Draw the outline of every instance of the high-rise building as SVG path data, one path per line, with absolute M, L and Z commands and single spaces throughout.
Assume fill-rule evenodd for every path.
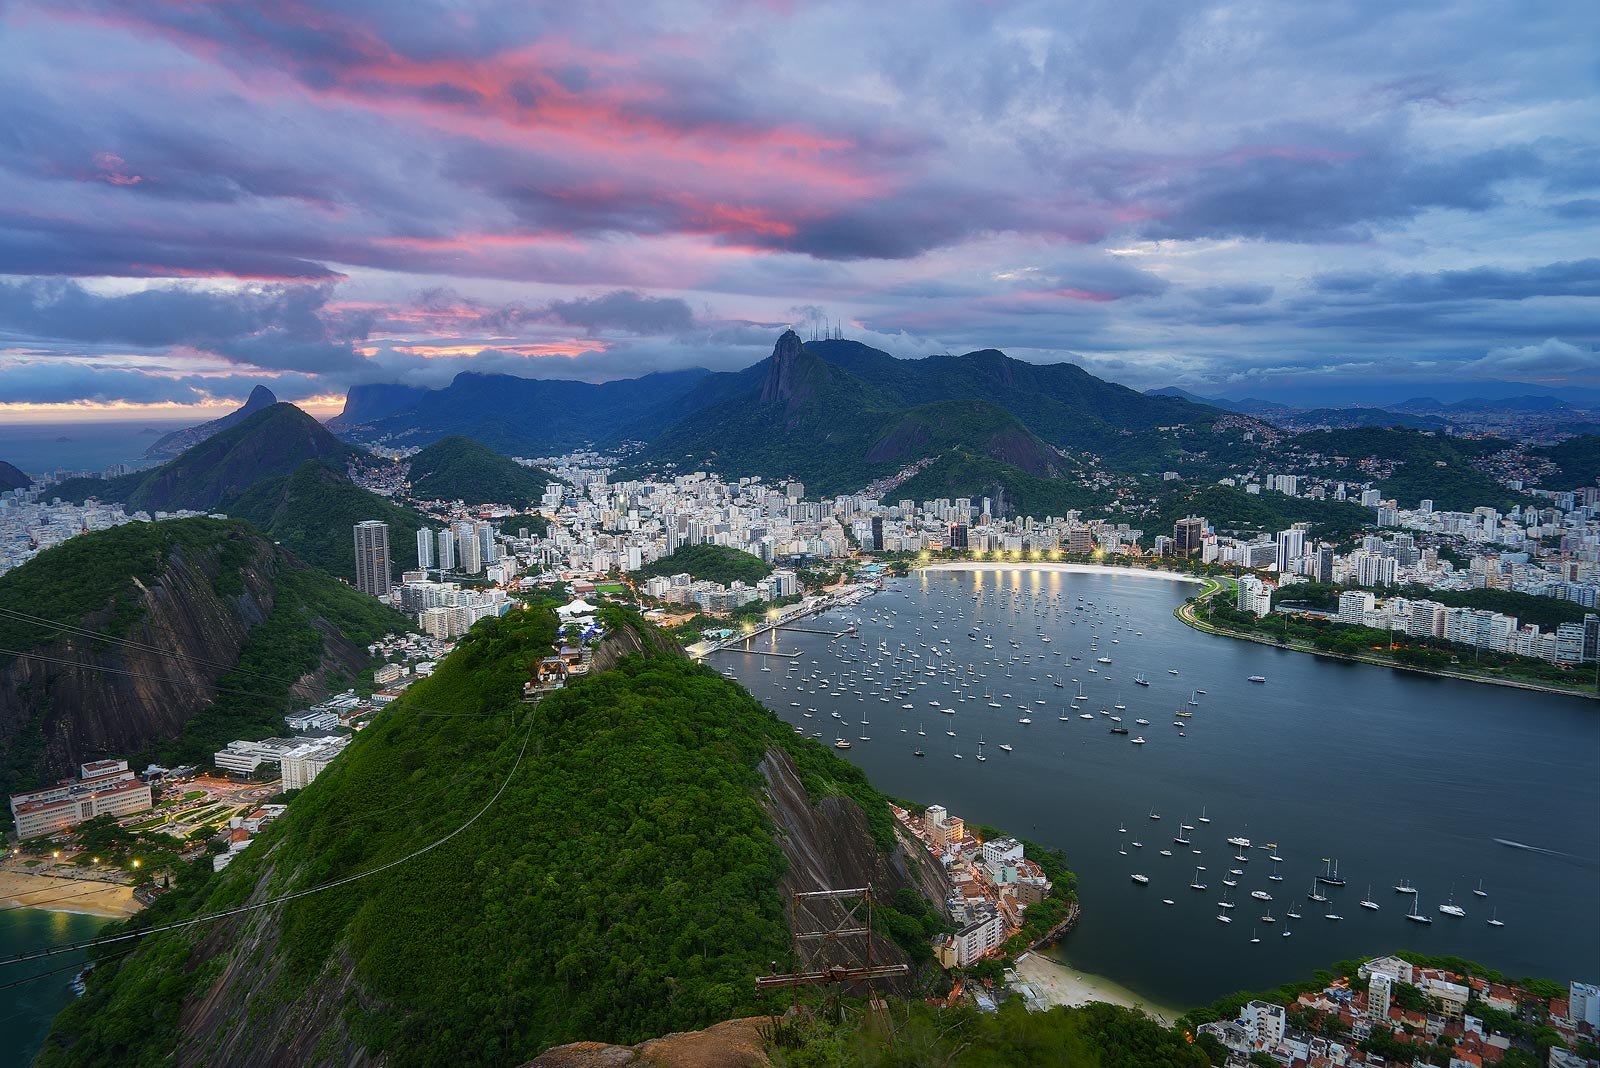
M 456 566 L 455 537 L 452 529 L 447 526 L 437 532 L 437 566 L 442 571 L 454 570 Z
M 871 520 L 872 540 L 872 550 L 876 552 L 884 551 L 884 522 L 882 516 L 873 516 Z
M 1295 563 L 1304 555 L 1305 531 L 1298 527 L 1278 533 L 1276 537 L 1276 569 L 1281 575 L 1292 571 Z
M 464 521 L 456 524 L 457 569 L 463 573 L 471 575 L 482 573 L 483 569 L 483 558 L 480 540 L 474 523 Z
M 417 554 L 417 567 L 426 570 L 434 567 L 435 547 L 434 532 L 427 527 L 419 528 L 416 536 Z
M 375 597 L 387 598 L 390 594 L 391 570 L 388 525 L 380 521 L 368 520 L 354 525 L 354 540 L 357 588 L 363 592 Z
M 1191 516 L 1174 523 L 1173 550 L 1176 555 L 1191 556 L 1200 550 L 1202 539 L 1205 533 L 1206 521 L 1203 517 Z
M 968 528 L 963 522 L 950 525 L 949 532 L 949 548 L 957 550 L 964 550 L 969 547 Z

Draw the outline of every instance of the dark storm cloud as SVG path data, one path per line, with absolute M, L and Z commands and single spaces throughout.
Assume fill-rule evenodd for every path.
M 233 362 L 269 369 L 332 372 L 351 369 L 359 364 L 345 326 L 333 324 L 321 317 L 330 292 L 323 286 L 266 285 L 222 292 L 182 284 L 111 295 L 93 293 L 74 281 L 36 280 L 0 283 L 0 330 L 22 336 L 94 344 L 116 343 L 148 349 L 182 347 L 216 355 Z
M 1600 9 L 1582 0 L 1518 7 L 1484 1 L 1328 4 L 1087 0 L 1068 11 L 1046 0 L 894 6 L 627 2 L 551 5 L 494 0 L 314 0 L 291 4 L 28 0 L 0 6 L 0 269 L 7 276 L 0 323 L 31 376 L 50 373 L 50 357 L 87 390 L 81 356 L 132 347 L 143 361 L 171 356 L 151 394 L 206 390 L 175 375 L 194 349 L 239 366 L 299 369 L 330 390 L 378 375 L 428 381 L 471 364 L 579 377 L 759 358 L 773 323 L 810 305 L 902 354 L 1000 345 L 1042 360 L 1068 353 L 1134 378 L 1294 365 L 1339 370 L 1425 355 L 1445 373 L 1487 373 L 1488 362 L 1589 353 L 1596 341 L 1600 151 L 1592 50 Z M 38 278 L 151 279 L 152 283 L 50 290 Z M 409 300 L 449 278 L 455 291 Z

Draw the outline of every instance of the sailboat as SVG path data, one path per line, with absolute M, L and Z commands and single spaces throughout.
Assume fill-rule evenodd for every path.
M 1191 888 L 1198 891 L 1202 891 L 1206 889 L 1206 884 L 1200 882 L 1201 872 L 1205 870 L 1203 866 L 1197 866 L 1195 872 L 1194 881 L 1190 884 Z
M 1433 922 L 1432 918 L 1421 913 L 1419 908 L 1420 894 L 1418 893 L 1413 899 L 1411 911 L 1407 913 L 1406 919 L 1410 921 L 1422 924 L 1430 924 Z
M 1487 892 L 1483 887 L 1483 879 L 1480 878 L 1479 885 L 1473 892 L 1475 896 L 1484 897 L 1488 896 Z
M 1199 822 L 1202 824 L 1209 824 L 1210 820 L 1205 813 L 1207 811 L 1203 805 L 1202 814 L 1199 818 Z
M 1437 906 L 1440 913 L 1460 918 L 1466 915 L 1465 910 L 1454 903 L 1453 896 L 1453 886 L 1447 902 Z
M 983 754 L 984 740 L 981 735 L 976 759 L 981 762 L 987 760 L 987 757 Z
M 1504 922 L 1497 919 L 1497 907 L 1496 907 L 1491 918 L 1487 923 L 1489 926 L 1498 927 L 1506 926 Z
M 1268 879 L 1272 881 L 1283 881 L 1283 876 L 1277 871 L 1277 864 L 1275 861 L 1272 873 L 1268 874 Z
M 1257 933 L 1257 929 L 1253 927 L 1251 942 L 1253 944 L 1259 944 L 1261 941 Z
M 1328 901 L 1326 896 L 1320 893 L 1320 892 L 1315 879 L 1307 896 L 1309 900 L 1320 903 Z
M 1187 703 L 1192 706 L 1198 706 L 1197 694 L 1192 693 L 1191 697 Z
M 1410 884 L 1408 879 L 1402 879 L 1401 882 L 1394 887 L 1394 891 L 1405 894 L 1417 894 L 1416 888 Z
M 1323 874 L 1316 877 L 1316 881 L 1331 886 L 1344 886 L 1346 882 L 1338 873 L 1337 860 L 1331 860 L 1323 858 L 1328 866 Z
M 1380 908 L 1379 904 L 1372 900 L 1371 895 L 1371 885 L 1369 884 L 1366 895 L 1359 903 L 1362 908 L 1375 911 Z

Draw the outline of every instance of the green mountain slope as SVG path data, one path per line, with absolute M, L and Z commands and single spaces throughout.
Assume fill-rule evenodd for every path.
M 249 520 L 303 560 L 333 574 L 354 582 L 353 525 L 366 520 L 381 520 L 389 525 L 391 563 L 396 573 L 416 568 L 416 532 L 428 523 L 423 516 L 357 486 L 341 472 L 333 470 L 318 460 L 308 460 L 290 475 L 262 480 L 232 500 L 227 507 L 228 514 Z
M 1473 462 L 1510 444 L 1498 439 L 1468 439 L 1399 428 L 1371 427 L 1302 433 L 1293 439 L 1292 446 L 1299 452 L 1346 458 L 1345 464 L 1334 463 L 1317 474 L 1360 481 L 1375 479 L 1356 465 L 1363 459 L 1378 460 L 1393 470 L 1375 480 L 1386 496 L 1393 496 L 1401 507 L 1414 508 L 1422 498 L 1432 499 L 1437 510 L 1467 510 L 1485 504 L 1507 510 L 1524 499 L 1475 466 Z
M 621 650 L 601 649 L 594 673 L 531 707 L 520 702 L 522 682 L 557 634 L 553 612 L 539 608 L 481 622 L 437 671 L 388 708 L 291 806 L 288 815 L 218 877 L 201 867 L 134 924 L 152 924 L 317 885 L 397 860 L 398 866 L 349 885 L 204 926 L 152 936 L 129 958 L 106 957 L 85 996 L 61 1014 L 38 1063 L 45 1066 L 197 1062 L 257 1065 L 334 1065 L 375 1058 L 391 1065 L 517 1065 L 555 1042 L 588 1037 L 628 1042 L 758 1009 L 751 978 L 790 955 L 783 880 L 797 867 L 784 858 L 798 836 L 774 831 L 773 769 L 790 768 L 810 798 L 785 823 L 826 817 L 832 851 L 859 856 L 864 867 L 833 877 L 893 885 L 894 874 L 875 850 L 894 845 L 888 810 L 859 770 L 793 732 L 736 685 L 664 648 L 641 623 L 610 615 Z M 911 945 L 927 944 L 926 909 L 895 897 L 879 916 Z
M 560 480 L 542 469 L 523 466 L 468 437 L 452 436 L 436 441 L 410 458 L 410 479 L 413 496 L 426 500 L 460 500 L 467 504 L 499 503 L 521 508 L 529 507 L 539 501 L 547 484 Z
M 0 608 L 51 621 L 50 626 L 14 618 L 0 619 L 0 647 L 26 654 L 0 656 L 0 792 L 57 777 L 88 757 L 111 754 L 186 762 L 203 760 L 229 739 L 276 734 L 292 701 L 307 701 L 357 675 L 367 664 L 365 647 L 376 635 L 405 626 L 404 618 L 284 553 L 243 522 L 191 519 L 122 526 L 78 536 L 0 577 Z M 137 642 L 136 647 L 58 629 L 63 625 Z
M 1600 478 L 1600 435 L 1588 434 L 1570 438 L 1557 444 L 1533 450 L 1535 454 L 1556 464 L 1558 474 L 1545 480 L 1546 488 L 1557 489 L 1569 489 L 1594 485 Z
M 0 460 L 0 492 L 13 489 L 26 488 L 32 485 L 32 479 L 26 474 L 11 464 Z
M 337 439 L 310 415 L 291 404 L 278 403 L 262 409 L 182 453 L 178 458 L 157 467 L 109 480 L 75 479 L 63 483 L 53 491 L 64 499 L 80 501 L 88 497 L 123 503 L 129 510 L 215 510 L 260 481 L 290 474 L 307 460 L 319 460 L 341 471 L 347 462 L 362 453 Z

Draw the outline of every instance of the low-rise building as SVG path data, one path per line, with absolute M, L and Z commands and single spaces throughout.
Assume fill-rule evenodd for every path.
M 107 759 L 81 764 L 79 777 L 61 780 L 53 786 L 10 796 L 10 808 L 17 835 L 24 840 L 62 831 L 102 815 L 123 816 L 150 810 L 153 806 L 152 790 L 130 770 L 125 759 Z

